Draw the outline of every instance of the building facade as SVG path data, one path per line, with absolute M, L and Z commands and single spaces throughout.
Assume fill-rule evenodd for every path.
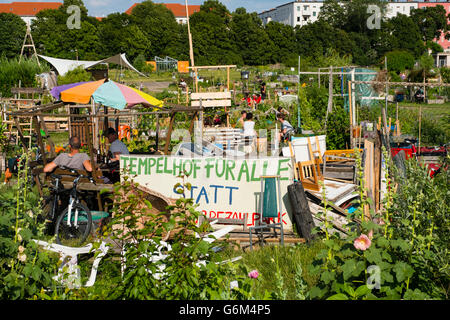
M 29 25 L 31 25 L 31 23 L 36 17 L 37 13 L 43 10 L 48 9 L 57 9 L 64 4 L 61 2 L 14 2 L 10 3 L 0 3 L 0 13 L 11 13 L 15 14 L 19 16 Z
M 187 23 L 186 6 L 181 4 L 175 3 L 161 3 L 174 14 L 176 20 L 178 24 L 183 24 Z M 196 12 L 200 11 L 200 5 L 188 5 L 188 8 L 189 16 Z M 126 12 L 127 14 L 131 14 L 132 10 L 140 3 L 135 3 L 134 5 L 129 8 Z
M 265 11 L 259 14 L 259 16 L 262 20 L 264 25 L 270 22 L 270 21 L 274 21 L 289 25 L 293 27 L 300 26 L 300 27 L 308 23 L 315 22 L 318 18 L 319 13 L 323 5 L 323 1 L 314 1 L 305 0 L 299 1 L 291 2 L 281 5 L 273 9 Z
M 272 21 L 274 21 L 289 25 L 293 27 L 306 25 L 304 24 L 315 22 L 318 18 L 320 12 L 324 2 L 323 0 L 298 0 L 284 4 L 258 14 L 264 25 Z M 399 0 L 395 1 L 388 1 L 385 16 L 387 20 L 400 14 L 410 15 L 413 9 L 428 7 L 432 6 L 441 5 L 446 9 L 447 13 L 450 13 L 450 3 L 444 0 L 427 0 L 418 1 Z M 439 43 L 445 48 L 449 47 L 450 43 L 443 41 L 446 39 L 439 39 Z

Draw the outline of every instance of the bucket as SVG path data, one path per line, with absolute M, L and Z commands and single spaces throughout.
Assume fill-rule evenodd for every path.
M 119 140 L 123 140 L 121 139 L 126 138 L 128 140 L 132 139 L 131 138 L 131 130 L 130 126 L 126 125 L 120 125 L 118 134 Z

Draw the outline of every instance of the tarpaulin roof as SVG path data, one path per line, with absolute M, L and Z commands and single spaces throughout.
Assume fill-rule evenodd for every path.
M 62 59 L 56 58 L 40 55 L 38 56 L 49 62 L 57 71 L 59 75 L 63 76 L 68 72 L 81 66 L 85 69 L 89 68 L 96 65 L 104 63 L 112 63 L 117 64 L 130 69 L 134 71 L 143 76 L 146 76 L 140 72 L 129 63 L 127 59 L 125 54 L 118 54 L 118 55 L 101 60 L 97 61 L 85 61 Z

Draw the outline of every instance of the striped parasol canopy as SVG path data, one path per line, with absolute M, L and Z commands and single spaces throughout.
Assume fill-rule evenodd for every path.
M 162 108 L 163 104 L 163 101 L 157 99 L 146 93 L 134 88 L 120 84 L 111 80 L 102 79 L 98 81 L 82 82 L 55 87 L 51 91 L 52 96 L 56 99 L 65 102 L 84 104 L 88 104 L 92 98 L 97 103 L 120 110 L 124 110 L 126 108 L 131 108 L 136 105 L 140 104 L 145 106 Z

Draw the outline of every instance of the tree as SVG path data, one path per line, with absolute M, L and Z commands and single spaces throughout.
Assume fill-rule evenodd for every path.
M 193 14 L 190 19 L 195 59 L 197 65 L 233 64 L 242 64 L 243 62 L 241 57 L 237 50 L 235 43 L 231 41 L 232 35 L 230 24 L 231 16 L 228 10 L 224 11 L 224 6 L 217 1 L 205 1 L 204 5 L 201 6 L 200 11 Z
M 33 21 L 31 28 L 37 51 L 42 54 L 48 55 L 54 57 L 68 59 L 74 59 L 78 56 L 79 60 L 96 60 L 100 58 L 105 58 L 100 54 L 100 43 L 96 24 L 87 14 L 87 10 L 81 0 L 65 0 L 63 5 L 58 9 L 50 9 L 39 12 L 36 16 L 36 20 Z M 80 9 L 80 28 L 69 28 L 68 21 L 72 14 L 67 12 L 70 5 L 77 5 Z
M 147 59 L 150 55 L 150 46 L 145 34 L 141 30 L 138 25 L 134 24 L 131 17 L 127 14 L 123 13 L 114 13 L 109 15 L 101 21 L 98 27 L 99 31 L 99 36 L 102 48 L 102 51 L 105 56 L 112 56 L 121 53 L 126 53 L 128 57 L 132 60 L 141 54 Z
M 345 22 L 345 8 L 341 5 L 339 1 L 335 0 L 325 0 L 318 17 L 318 19 L 323 21 L 336 28 L 343 29 Z
M 147 55 L 152 57 L 157 56 L 163 56 L 168 55 L 169 52 L 174 52 L 173 48 L 177 46 L 177 34 L 179 28 L 173 13 L 162 4 L 156 4 L 148 0 L 137 5 L 132 11 L 131 16 L 133 23 L 143 32 L 147 39 L 148 50 Z
M 414 22 L 418 27 L 422 35 L 422 40 L 426 42 L 428 41 L 432 41 L 436 38 L 440 38 L 442 32 L 446 33 L 447 29 L 447 15 L 445 10 L 443 6 L 437 4 L 437 6 L 414 9 L 411 12 L 411 17 Z
M 266 25 L 265 30 L 269 39 L 273 42 L 273 58 L 274 62 L 285 62 L 289 60 L 294 56 L 296 60 L 298 56 L 296 50 L 295 31 L 291 26 L 276 22 L 272 21 Z
M 300 28 L 296 26 L 295 33 L 298 55 L 311 57 L 318 64 L 331 48 L 339 55 L 345 56 L 353 53 L 355 46 L 353 41 L 350 37 L 348 33 L 340 29 L 336 29 L 326 22 L 322 20 L 319 20 L 313 23 L 310 23 Z
M 418 26 L 411 17 L 407 16 L 403 14 L 398 14 L 398 15 L 390 19 L 387 26 L 389 30 L 393 37 L 393 48 L 400 50 L 407 50 L 412 53 L 415 58 L 417 58 L 424 53 L 426 49 L 423 42 L 421 33 Z
M 345 0 L 344 3 L 345 12 L 344 19 L 344 23 L 342 29 L 348 32 L 367 33 L 371 30 L 367 26 L 367 22 L 372 15 L 368 10 L 369 5 L 374 5 L 380 9 L 381 16 L 384 16 L 386 7 L 386 2 L 381 0 Z
M 236 46 L 236 48 L 242 58 L 244 64 L 249 65 L 264 65 L 273 62 L 273 57 L 272 50 L 274 49 L 274 45 L 271 39 L 270 39 L 262 26 L 262 22 L 259 18 L 256 13 L 247 13 L 244 8 L 238 8 L 232 15 L 232 20 L 230 24 L 232 38 L 229 40 L 232 40 Z
M 24 21 L 18 16 L 14 14 L 10 13 L 0 13 L 0 56 L 11 58 L 20 54 L 21 49 L 26 32 L 26 25 Z

